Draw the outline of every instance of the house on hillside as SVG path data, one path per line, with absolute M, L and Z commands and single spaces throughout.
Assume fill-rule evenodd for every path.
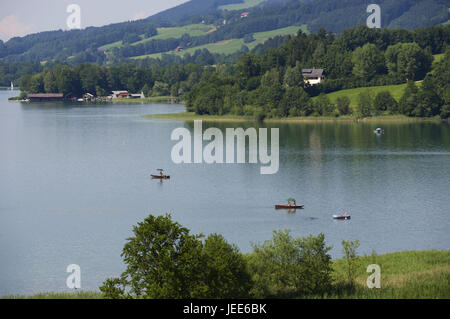
M 64 99 L 64 94 L 62 93 L 31 93 L 27 95 L 27 99 L 31 102 L 54 101 L 63 101 Z
M 241 18 L 247 18 L 249 14 L 248 12 L 245 12 L 241 13 Z
M 176 47 L 174 51 L 176 52 L 180 52 L 184 50 L 185 49 L 181 46 L 177 46 L 179 47 Z
M 314 69 L 302 69 L 302 75 L 304 79 L 305 84 L 312 86 L 321 83 L 325 80 L 324 73 L 323 75 L 324 70 L 322 69 L 318 69 L 312 68 Z

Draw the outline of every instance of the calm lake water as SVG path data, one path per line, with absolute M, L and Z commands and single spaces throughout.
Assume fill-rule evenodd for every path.
M 171 213 L 174 219 L 195 233 L 220 233 L 246 253 L 251 250 L 251 243 L 259 243 L 270 238 L 274 229 L 290 229 L 295 236 L 324 233 L 333 257 L 342 257 L 341 240 L 360 239 L 360 254 L 395 252 L 399 250 L 450 249 L 450 207 L 450 125 L 437 123 L 327 123 L 271 124 L 265 127 L 280 127 L 280 169 L 276 175 L 260 175 L 260 164 L 173 164 L 170 151 L 175 143 L 169 139 L 172 130 L 178 127 L 193 128 L 192 122 L 142 119 L 143 114 L 179 112 L 185 109 L 182 105 L 142 105 L 136 104 L 76 105 L 44 103 L 26 104 L 8 102 L 7 98 L 19 92 L 0 91 L 0 295 L 29 294 L 45 291 L 66 291 L 66 267 L 73 263 L 80 265 L 82 290 L 96 290 L 106 277 L 117 276 L 124 268 L 120 254 L 133 225 L 151 214 Z M 274 210 L 273 204 L 285 202 L 288 197 L 295 197 L 306 208 L 293 213 Z M 162 182 L 149 179 L 149 174 L 161 167 L 165 168 L 172 179 Z M 251 127 L 254 123 L 203 123 L 203 127 Z M 330 215 L 347 211 L 353 218 L 348 221 L 335 221 Z M 372 131 L 380 125 L 386 133 L 377 137 Z

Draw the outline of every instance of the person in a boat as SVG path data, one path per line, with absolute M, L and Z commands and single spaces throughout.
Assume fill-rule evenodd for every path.
M 159 175 L 160 175 L 162 178 L 163 174 L 161 170 Z
M 293 206 L 295 207 L 296 205 L 297 207 L 296 202 L 295 200 Z

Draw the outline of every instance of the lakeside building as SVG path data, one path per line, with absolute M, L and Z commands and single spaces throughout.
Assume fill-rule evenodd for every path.
M 95 97 L 94 95 L 89 93 L 85 93 L 84 95 L 83 93 L 83 97 L 82 100 L 87 101 L 95 101 Z
M 54 101 L 63 101 L 64 99 L 64 94 L 62 93 L 31 93 L 27 95 L 27 99 L 31 102 Z
M 129 94 L 128 91 L 124 90 L 121 90 L 117 91 L 111 91 L 111 95 L 109 95 L 113 98 L 121 98 L 128 97 Z
M 145 98 L 145 96 L 143 92 L 139 93 L 141 94 L 131 94 L 130 93 L 129 98 L 137 99 L 141 99 Z

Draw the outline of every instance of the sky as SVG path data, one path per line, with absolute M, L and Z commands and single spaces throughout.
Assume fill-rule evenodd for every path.
M 80 15 L 81 28 L 92 26 L 100 26 L 125 21 L 142 19 L 159 12 L 186 2 L 190 0 L 81 0 L 0 0 L 0 40 L 7 41 L 10 37 L 23 36 L 32 33 L 61 29 L 68 30 L 67 19 L 72 14 L 67 12 L 67 7 L 71 4 L 78 4 L 81 10 Z

